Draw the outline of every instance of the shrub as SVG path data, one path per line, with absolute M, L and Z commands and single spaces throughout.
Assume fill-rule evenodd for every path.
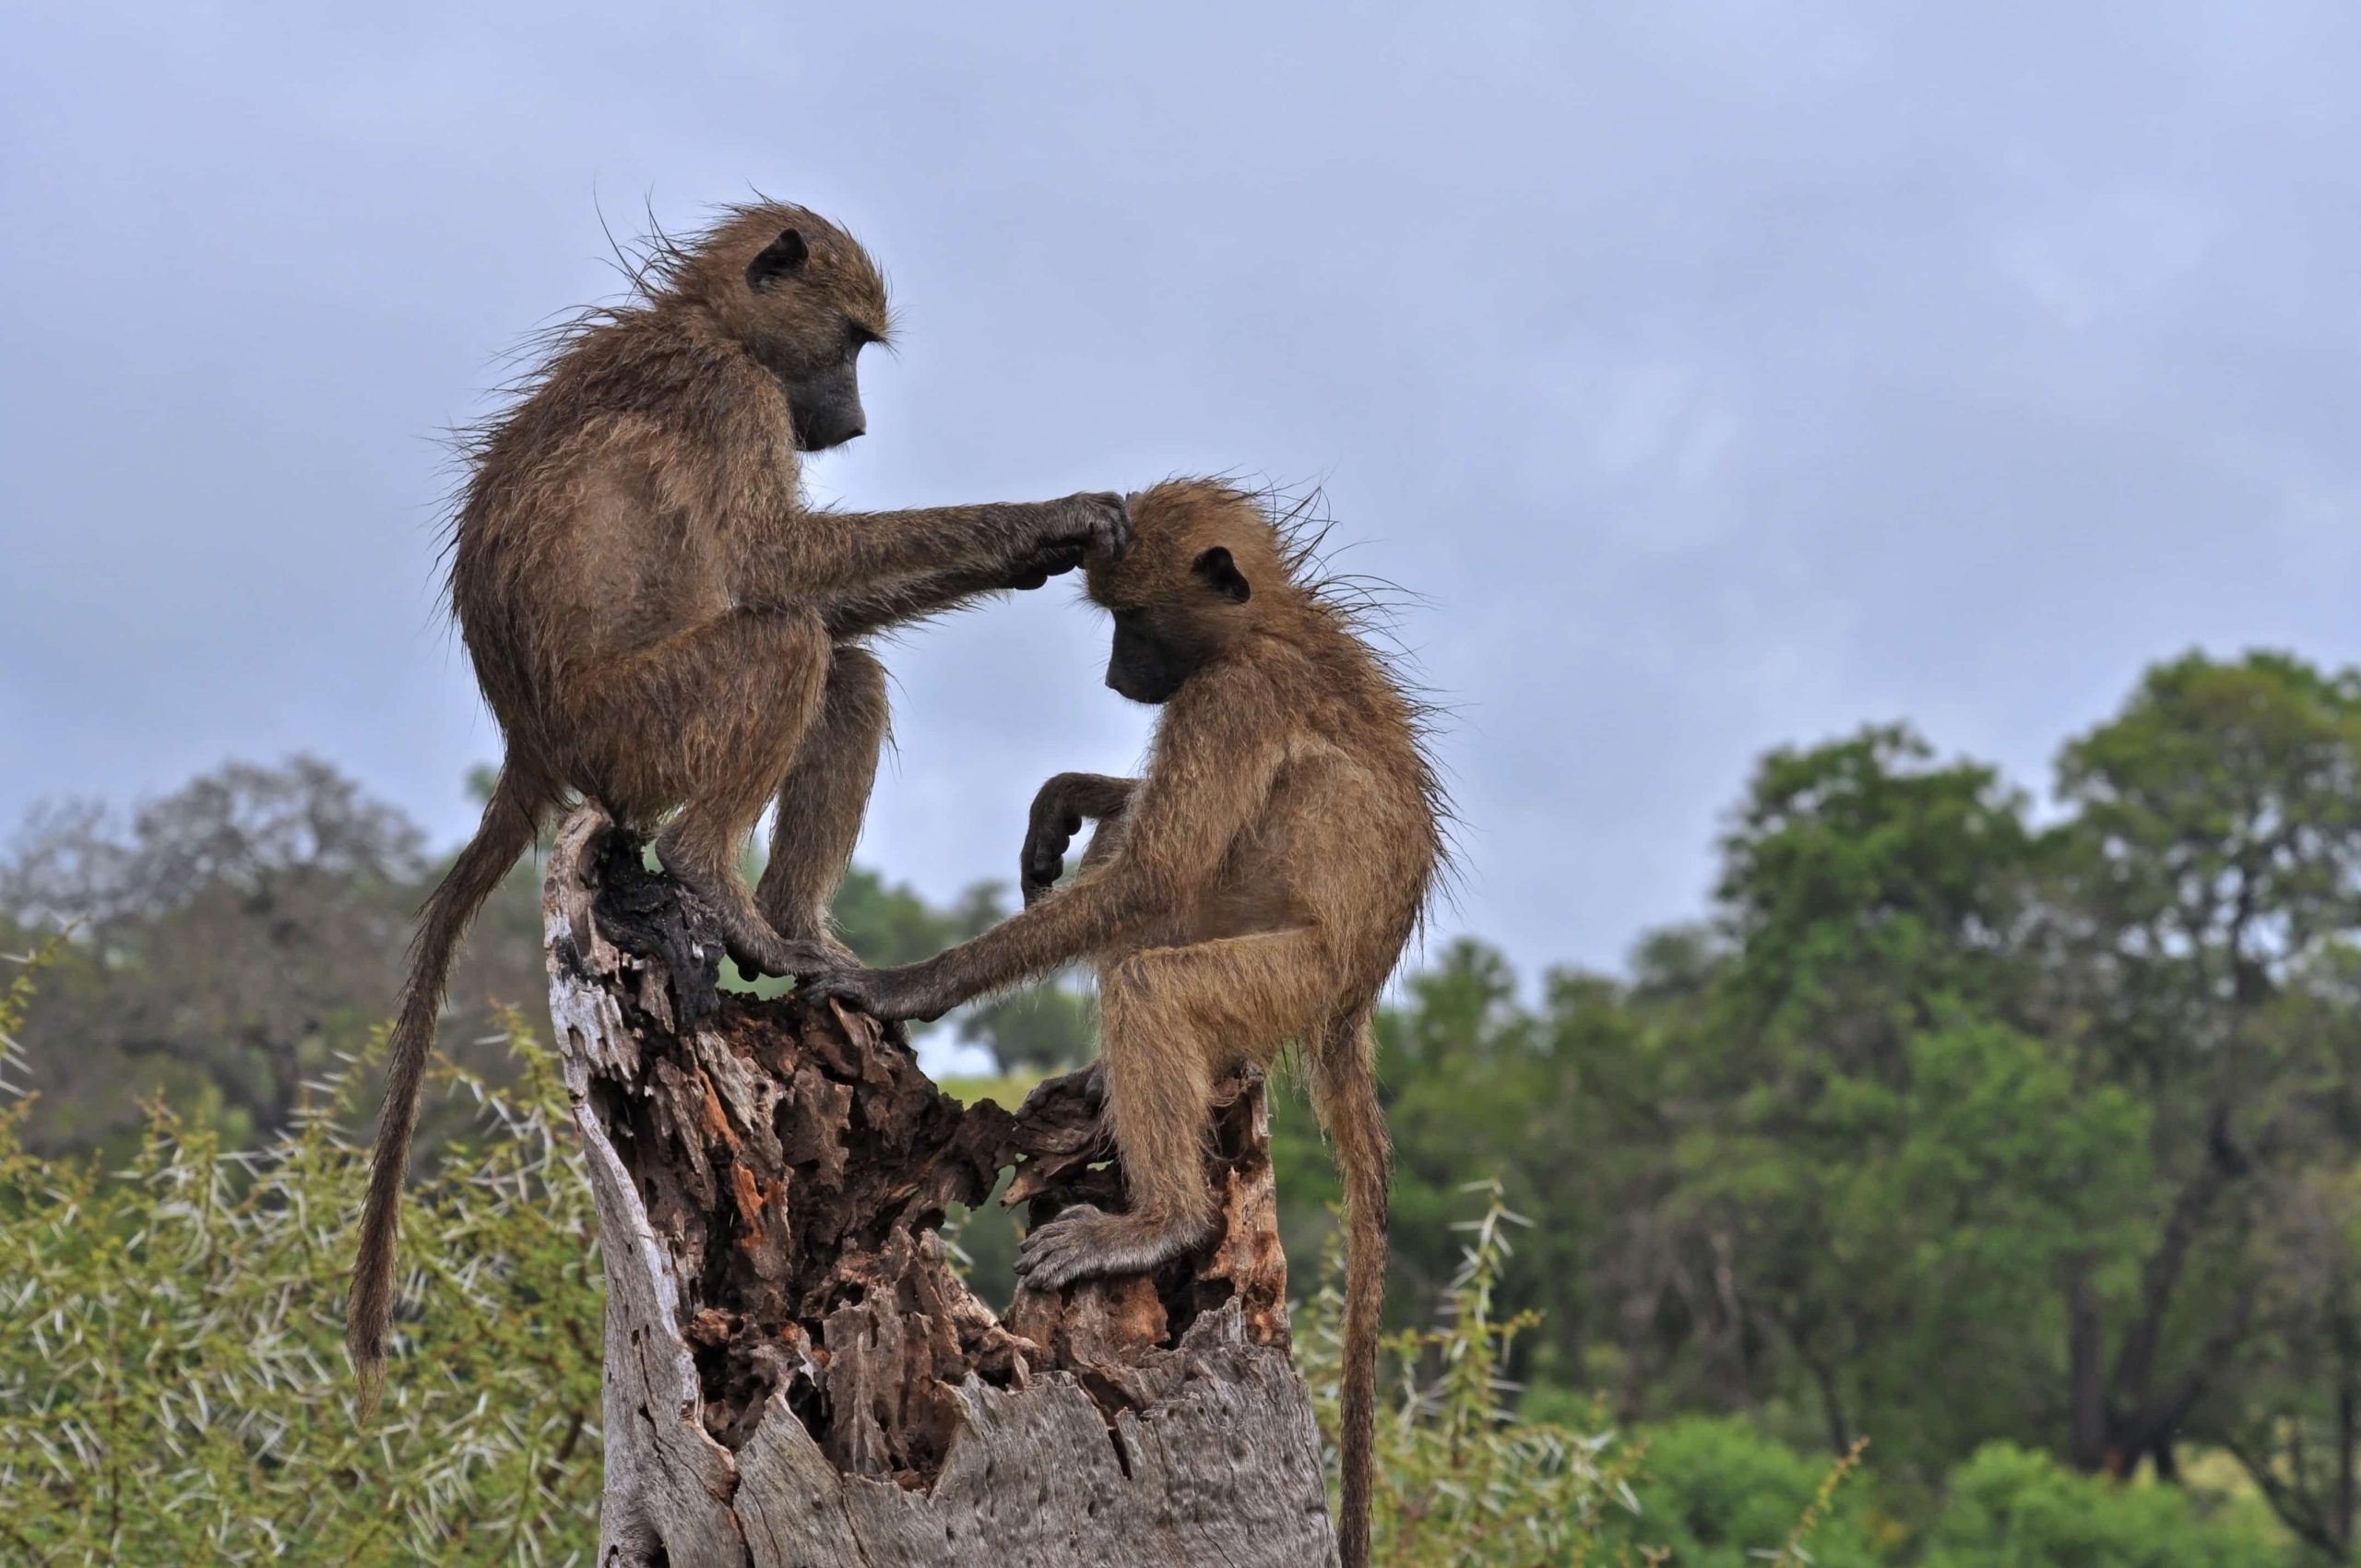
M 1828 1491 L 1833 1467 L 1826 1455 L 1806 1455 L 1762 1435 L 1743 1420 L 1690 1417 L 1648 1431 L 1636 1489 L 1640 1507 L 1637 1516 L 1615 1522 L 1615 1538 L 1666 1550 L 1672 1568 L 1757 1568 L 1779 1561 L 1807 1514 L 1814 1515 L 1807 1560 L 1821 1568 L 1873 1568 L 1886 1560 L 1874 1540 L 1855 1487 L 1833 1491 L 1823 1511 L 1814 1505 Z
M 1377 1420 L 1372 1562 L 1512 1568 L 1608 1562 L 1600 1526 L 1604 1514 L 1638 1506 L 1628 1481 L 1633 1458 L 1611 1429 L 1584 1431 L 1553 1423 L 1518 1421 L 1504 1399 L 1513 1387 L 1501 1375 L 1509 1349 L 1528 1318 L 1497 1319 L 1492 1296 L 1512 1250 L 1508 1229 L 1525 1221 L 1505 1209 L 1498 1182 L 1469 1188 L 1487 1194 L 1482 1216 L 1457 1227 L 1470 1234 L 1438 1327 L 1394 1336 L 1385 1349 L 1399 1370 L 1396 1397 Z M 1326 1253 L 1322 1285 L 1299 1317 L 1297 1350 L 1332 1448 L 1337 1428 L 1342 1318 L 1341 1227 Z
M 367 1165 L 329 1111 L 337 1086 L 323 1086 L 285 1134 L 256 1157 L 223 1152 L 212 1133 L 154 1110 L 128 1170 L 31 1157 L 19 1139 L 33 1100 L 0 1114 L 0 1560 L 35 1563 L 181 1563 L 288 1561 L 362 1564 L 588 1563 L 595 1550 L 600 1314 L 591 1212 L 549 1054 L 518 1033 L 525 1076 L 510 1095 L 474 1085 L 490 1135 L 413 1186 L 403 1236 L 405 1265 L 432 1289 L 405 1291 L 383 1409 L 366 1431 L 358 1426 L 340 1330 L 344 1278 Z M 28 980 L 0 999 L 0 1038 L 21 1017 Z
M 1506 1208 L 1497 1182 L 1465 1189 L 1485 1195 L 1482 1214 L 1455 1227 L 1468 1237 L 1437 1327 L 1398 1335 L 1386 1343 L 1398 1393 L 1378 1421 L 1372 1561 L 1403 1568 L 1572 1568 L 1643 1562 L 1789 1568 L 1812 1561 L 1841 1568 L 1872 1563 L 1850 1520 L 1838 1517 L 1830 1551 L 1822 1551 L 1819 1518 L 1849 1466 L 1808 1461 L 1728 1423 L 1685 1422 L 1669 1430 L 1672 1480 L 1638 1481 L 1642 1470 L 1662 1474 L 1655 1447 L 1629 1442 L 1594 1412 L 1580 1421 L 1523 1419 L 1508 1402 L 1515 1388 L 1502 1373 L 1515 1336 L 1532 1324 L 1531 1313 L 1501 1319 L 1494 1306 L 1494 1289 L 1513 1251 L 1511 1230 L 1526 1223 Z M 1322 1287 L 1299 1319 L 1298 1351 L 1331 1442 L 1336 1431 L 1342 1313 L 1338 1244 L 1331 1241 Z M 1740 1539 L 1726 1557 L 1691 1551 L 1702 1539 L 1683 1520 L 1703 1512 L 1726 1461 L 1736 1464 L 1745 1484 L 1728 1513 Z M 1811 1556 L 1800 1552 L 1806 1534 L 1814 1535 Z
M 1952 1474 L 1949 1504 L 1930 1532 L 1923 1568 L 2284 1568 L 2292 1554 L 2257 1505 L 2240 1503 L 2206 1513 L 2188 1491 L 2163 1485 L 2130 1486 L 2066 1470 L 2044 1455 L 2006 1443 L 1987 1445 Z

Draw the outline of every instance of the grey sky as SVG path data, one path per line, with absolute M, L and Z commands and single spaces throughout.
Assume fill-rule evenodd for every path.
M 597 207 L 621 233 L 761 189 L 839 216 L 884 258 L 905 315 L 903 349 L 870 368 L 871 437 L 813 466 L 819 492 L 858 505 L 1030 497 L 1225 469 L 1325 483 L 1351 563 L 1426 594 L 1404 630 L 1460 715 L 1442 745 L 1469 827 L 1462 927 L 1499 939 L 1524 962 L 1615 962 L 1638 929 L 1701 908 L 1714 831 L 1757 752 L 1895 716 L 2038 785 L 2058 740 L 2109 710 L 2148 660 L 2269 642 L 2330 663 L 2361 660 L 2360 22 L 2341 6 L 1531 5 L 1436 7 L 115 6 L 13 6 L 0 28 L 0 832 L 42 794 L 136 798 L 230 756 L 318 751 L 455 840 L 471 819 L 460 778 L 495 742 L 435 606 L 441 426 L 480 412 L 501 352 L 551 312 L 613 292 Z M 862 857 L 935 893 L 1012 869 L 1024 801 L 1047 771 L 1128 765 L 1145 724 L 1098 684 L 1103 628 L 1060 587 L 920 634 L 895 656 L 902 757 L 882 784 Z

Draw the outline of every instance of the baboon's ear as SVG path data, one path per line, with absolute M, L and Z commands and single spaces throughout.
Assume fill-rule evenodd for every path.
M 745 273 L 749 288 L 758 293 L 764 291 L 780 278 L 797 271 L 809 256 L 808 245 L 799 231 L 791 227 L 783 230 L 778 236 L 749 263 Z
M 1251 585 L 1236 565 L 1230 552 L 1226 547 L 1215 546 L 1204 551 L 1196 557 L 1192 569 L 1216 592 L 1237 603 L 1245 603 L 1252 596 Z

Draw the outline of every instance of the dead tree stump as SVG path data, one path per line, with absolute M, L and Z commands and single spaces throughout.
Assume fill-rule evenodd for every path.
M 1046 1083 L 1014 1114 L 990 1102 L 963 1110 L 865 1018 L 718 992 L 719 938 L 709 910 L 644 863 L 642 846 L 586 807 L 562 828 L 549 864 L 544 904 L 553 1023 L 597 1203 L 605 1281 L 603 1568 L 914 1568 L 919 1565 L 1319 1564 L 1335 1560 L 1311 1405 L 1291 1361 L 1261 1082 L 1249 1077 L 1224 1087 L 1208 1177 L 1221 1198 L 1225 1227 L 1207 1253 L 1152 1277 L 1019 1294 L 1004 1319 L 973 1297 L 953 1270 L 937 1230 L 948 1203 L 984 1203 L 1004 1167 L 1035 1223 L 1074 1201 L 1120 1207 L 1120 1178 L 1105 1162 L 1085 1075 Z

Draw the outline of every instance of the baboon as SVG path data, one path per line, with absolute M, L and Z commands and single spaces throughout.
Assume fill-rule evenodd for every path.
M 1060 774 L 1036 796 L 1021 860 L 1027 908 L 998 927 L 920 964 L 808 978 L 802 994 L 841 1000 L 883 1019 L 933 1018 L 958 1004 L 1087 959 L 1096 964 L 1102 1016 L 1104 1105 L 1127 1187 L 1128 1213 L 1074 1207 L 1026 1236 L 1017 1270 L 1029 1285 L 1050 1289 L 1086 1277 L 1145 1271 L 1202 1244 L 1216 1224 L 1201 1158 L 1216 1077 L 1241 1062 L 1265 1063 L 1290 1042 L 1304 1049 L 1316 1103 L 1345 1177 L 1350 1246 L 1346 1331 L 1343 1561 L 1357 1568 L 1367 1559 L 1376 1345 L 1383 1285 L 1389 1146 L 1373 1084 L 1371 1019 L 1379 994 L 1418 926 L 1444 853 L 1442 790 L 1421 746 L 1426 715 L 1357 632 L 1351 594 L 1315 579 L 1307 532 L 1220 482 L 1180 480 L 1132 497 L 1134 541 L 1121 557 L 1095 551 L 1086 564 L 1089 597 L 1114 614 L 1107 683 L 1127 698 L 1163 707 L 1144 778 Z M 1075 878 L 1054 889 L 1067 843 L 1086 817 L 1099 824 Z
M 860 639 L 995 588 L 1033 586 L 1080 563 L 1086 546 L 1121 551 L 1129 529 L 1121 497 L 1100 492 L 1045 502 L 858 514 L 807 507 L 800 489 L 800 453 L 841 445 L 864 433 L 856 359 L 888 332 L 886 291 L 873 261 L 843 230 L 801 207 L 765 203 L 735 208 L 686 244 L 656 238 L 631 300 L 564 327 L 513 403 L 475 434 L 455 525 L 448 593 L 476 673 L 505 741 L 505 758 L 479 829 L 424 907 L 392 1037 L 390 1074 L 348 1309 L 348 1345 L 369 1401 L 382 1374 L 400 1195 L 422 1075 L 454 948 L 474 914 L 569 794 L 590 800 L 628 828 L 653 831 L 664 867 L 717 909 L 730 954 L 750 971 L 794 975 L 853 961 L 826 919 L 859 831 L 888 720 L 884 670 Z M 778 804 L 767 870 L 751 894 L 735 868 L 745 837 L 773 799 Z

